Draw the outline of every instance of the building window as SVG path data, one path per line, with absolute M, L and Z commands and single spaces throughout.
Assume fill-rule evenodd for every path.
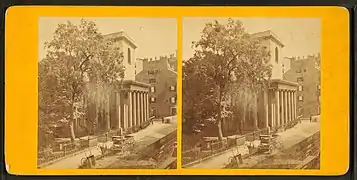
M 173 85 L 171 86 L 170 87 L 170 91 L 175 91 L 176 89 L 177 88 Z
M 156 102 L 156 98 L 155 97 L 151 97 L 150 100 L 151 103 L 155 103 Z
M 297 82 L 303 82 L 303 78 L 302 77 L 298 77 L 297 80 Z
M 156 87 L 150 87 L 150 92 L 153 93 L 154 93 L 156 89 L 154 88 Z
M 306 72 L 306 69 L 304 69 L 304 72 Z
M 279 61 L 278 62 L 279 58 L 279 53 L 278 55 L 279 51 L 278 53 L 278 49 L 279 48 L 275 47 L 275 62 L 278 63 Z
M 171 97 L 170 100 L 171 103 L 175 104 L 176 102 L 176 97 Z
M 303 101 L 303 96 L 299 96 L 299 101 Z
M 158 73 L 158 70 L 149 70 L 148 73 L 148 75 L 154 75 Z
M 303 86 L 299 85 L 298 87 L 298 91 L 303 91 Z
M 150 117 L 156 117 L 156 108 L 152 107 L 150 110 Z
M 131 50 L 132 49 L 128 48 L 128 63 L 131 64 Z
M 149 79 L 149 83 L 151 84 L 156 83 L 156 79 Z

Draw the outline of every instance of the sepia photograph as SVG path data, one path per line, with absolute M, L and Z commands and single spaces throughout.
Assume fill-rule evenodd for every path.
M 320 169 L 320 95 L 321 73 L 320 66 L 321 32 L 320 18 L 233 18 L 185 17 L 183 21 L 183 45 L 182 116 L 182 168 L 213 169 Z
M 38 141 L 37 166 L 41 169 L 176 169 L 177 119 L 177 30 L 176 18 L 101 18 L 39 17 L 38 50 Z

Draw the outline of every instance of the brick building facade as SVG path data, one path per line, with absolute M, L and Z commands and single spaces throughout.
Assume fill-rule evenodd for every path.
M 177 72 L 174 70 L 177 69 L 177 59 L 176 54 L 172 54 L 169 56 L 161 57 L 153 59 L 141 59 L 143 68 L 143 70 L 136 75 L 136 80 L 150 85 L 149 95 L 150 99 L 150 117 L 154 116 L 158 118 L 176 115 L 177 93 Z
M 316 63 L 320 61 L 320 54 L 311 56 L 303 57 L 299 57 L 287 58 L 288 62 L 291 68 L 284 73 L 284 79 L 290 81 L 298 83 L 297 102 L 297 108 L 298 114 L 306 118 L 310 117 L 312 115 L 316 115 L 320 114 L 320 85 L 321 81 L 320 78 L 321 74 L 319 65 Z

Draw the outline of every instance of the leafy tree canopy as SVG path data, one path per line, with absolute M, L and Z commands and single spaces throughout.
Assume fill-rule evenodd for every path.
M 203 120 L 210 119 L 216 122 L 220 132 L 221 130 L 220 124 L 222 120 L 226 118 L 231 112 L 230 102 L 232 93 L 245 92 L 256 92 L 265 88 L 269 85 L 269 79 L 271 75 L 271 67 L 268 63 L 270 56 L 266 48 L 262 47 L 259 40 L 253 38 L 245 31 L 242 22 L 229 19 L 227 24 L 222 24 L 217 21 L 211 23 L 207 23 L 202 32 L 201 37 L 197 42 L 193 42 L 194 56 L 183 64 L 183 113 L 185 120 L 185 127 L 189 129 L 194 127 Z M 218 136 L 222 136 L 221 131 Z

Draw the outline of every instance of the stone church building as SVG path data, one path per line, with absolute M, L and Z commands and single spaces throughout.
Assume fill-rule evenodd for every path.
M 262 46 L 266 47 L 270 51 L 271 57 L 269 62 L 272 66 L 272 75 L 270 85 L 268 89 L 261 92 L 257 99 L 257 108 L 258 116 L 257 125 L 259 129 L 267 128 L 269 126 L 273 129 L 277 129 L 296 119 L 297 118 L 296 107 L 296 99 L 297 83 L 283 80 L 283 74 L 282 70 L 283 58 L 282 53 L 284 45 L 272 31 L 268 30 L 263 32 L 252 34 L 252 37 L 260 40 Z M 224 136 L 240 133 L 245 133 L 253 131 L 254 127 L 252 110 L 247 110 L 246 120 L 243 124 L 243 127 L 240 127 L 243 114 L 242 113 L 242 104 L 239 100 L 239 98 L 232 97 L 233 113 L 230 118 L 223 121 L 222 128 Z
M 146 124 L 148 124 L 149 116 L 149 85 L 141 82 L 135 81 L 136 71 L 136 51 L 138 47 L 132 39 L 127 34 L 122 31 L 105 35 L 103 36 L 108 40 L 114 42 L 113 46 L 118 46 L 124 57 L 123 64 L 125 67 L 125 75 L 122 83 L 114 84 L 108 92 L 104 92 L 101 96 L 106 96 L 107 102 L 97 103 L 93 102 L 88 104 L 88 116 L 84 119 L 78 119 L 75 124 L 75 131 L 77 135 L 84 134 L 88 134 L 99 133 L 111 131 L 118 131 L 120 130 L 127 133 L 135 132 L 142 128 Z

